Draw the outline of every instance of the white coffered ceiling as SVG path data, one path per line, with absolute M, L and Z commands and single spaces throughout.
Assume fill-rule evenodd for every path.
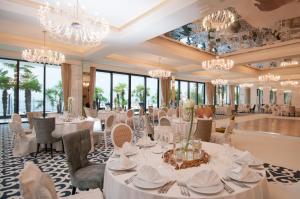
M 86 8 L 91 13 L 97 12 L 107 19 L 110 23 L 112 28 L 109 35 L 100 46 L 92 48 L 85 48 L 63 44 L 56 41 L 50 38 L 47 39 L 47 46 L 53 49 L 63 51 L 67 56 L 67 60 L 80 60 L 86 65 L 94 65 L 106 69 L 113 69 L 125 71 L 130 71 L 138 73 L 146 73 L 149 69 L 161 67 L 172 70 L 177 77 L 181 78 L 202 81 L 206 81 L 220 76 L 220 74 L 206 72 L 201 69 L 201 61 L 214 57 L 213 55 L 199 50 L 170 40 L 159 36 L 198 19 L 217 9 L 224 8 L 230 6 L 234 7 L 247 17 L 252 21 L 254 16 L 244 8 L 252 1 L 246 0 L 218 0 L 214 1 L 206 0 L 105 0 L 79 0 Z M 9 57 L 20 58 L 20 51 L 27 47 L 37 47 L 42 45 L 42 30 L 36 17 L 38 7 L 44 1 L 40 0 L 0 0 L 0 57 Z M 249 49 L 225 55 L 233 59 L 237 63 L 232 71 L 221 76 L 236 81 L 245 81 L 245 77 L 249 81 L 255 81 L 262 71 L 248 66 L 249 64 L 287 57 L 300 57 L 300 41 L 296 40 L 271 46 L 254 49 Z M 284 12 L 284 9 L 290 9 L 290 5 L 280 8 L 281 10 L 278 15 L 282 15 L 282 17 L 290 17 L 290 15 L 300 15 L 291 9 L 290 12 Z M 291 69 L 286 71 L 292 74 L 284 74 L 284 78 L 290 79 L 291 77 L 300 79 L 300 72 L 295 74 Z M 263 24 L 270 23 L 261 18 L 256 20 Z M 292 4 L 294 10 L 299 4 L 298 2 Z M 162 57 L 162 64 L 158 64 L 158 57 Z M 283 73 L 279 70 L 274 72 Z

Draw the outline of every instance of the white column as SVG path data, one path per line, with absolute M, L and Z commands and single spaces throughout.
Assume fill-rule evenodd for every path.
M 75 114 L 82 115 L 82 82 L 83 84 L 82 77 L 83 76 L 82 69 L 82 65 L 74 65 L 72 64 L 71 85 L 71 96 L 74 97 L 75 101 L 73 109 Z

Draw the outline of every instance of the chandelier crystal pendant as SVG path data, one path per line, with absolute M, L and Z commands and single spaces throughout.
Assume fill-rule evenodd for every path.
M 43 31 L 44 35 L 44 44 L 43 48 L 39 49 L 26 49 L 22 51 L 22 58 L 27 61 L 32 62 L 47 64 L 60 65 L 60 64 L 65 62 L 65 55 L 59 52 L 46 49 L 45 42 L 45 37 L 46 31 Z
M 258 78 L 259 81 L 264 82 L 278 81 L 280 80 L 280 76 L 278 75 L 276 75 L 269 73 L 268 74 L 262 75 L 261 74 Z
M 166 78 L 171 77 L 171 71 L 166 70 L 162 69 L 156 69 L 148 71 L 149 76 L 155 78 Z M 161 67 L 161 57 L 159 57 L 159 64 Z
M 245 83 L 238 85 L 242 88 L 249 88 L 253 86 L 255 84 L 251 83 Z
M 231 11 L 227 10 L 221 10 L 214 12 L 204 17 L 202 21 L 202 25 L 205 30 L 208 31 L 212 29 L 219 31 L 228 28 L 231 24 L 235 22 L 235 17 L 233 13 Z
M 219 79 L 212 80 L 211 83 L 214 85 L 227 85 L 228 84 L 228 80 L 222 79 L 219 78 Z
M 230 70 L 234 65 L 234 61 L 230 59 L 221 59 L 217 56 L 215 59 L 207 60 L 203 61 L 202 64 L 202 68 L 207 71 L 214 72 L 226 72 Z
M 289 66 L 298 65 L 298 61 L 292 60 L 288 60 L 290 61 L 282 61 L 280 64 L 280 66 L 284 67 Z
M 298 85 L 298 81 L 287 80 L 289 81 L 284 81 L 280 82 L 281 86 L 290 86 L 294 87 Z
M 77 0 L 75 5 L 73 4 L 63 2 L 65 1 L 60 1 L 55 4 L 50 6 L 48 2 L 45 5 L 41 6 L 38 12 L 38 16 L 40 23 L 44 29 L 48 31 L 52 37 L 56 39 L 66 43 L 84 46 L 94 46 L 99 45 L 104 38 L 108 35 L 110 29 L 110 25 L 105 19 L 98 16 L 93 16 L 87 13 L 79 4 Z

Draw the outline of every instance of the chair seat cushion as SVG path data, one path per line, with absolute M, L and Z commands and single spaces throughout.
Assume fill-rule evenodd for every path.
M 80 169 L 76 171 L 74 175 L 72 180 L 72 184 L 80 189 L 90 189 L 101 188 L 102 190 L 103 185 L 104 173 L 105 169 L 105 165 L 101 164 L 93 164 Z

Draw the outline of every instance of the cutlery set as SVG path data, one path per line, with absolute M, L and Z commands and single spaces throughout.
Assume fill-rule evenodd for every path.
M 170 181 L 168 182 L 160 188 L 159 187 L 158 193 L 167 193 L 171 187 L 175 184 L 176 181 Z
M 232 188 L 221 179 L 222 184 L 223 183 L 225 191 L 227 191 L 229 193 L 233 193 L 235 190 Z
M 231 182 L 236 185 L 242 188 L 252 188 L 250 186 L 238 181 L 232 179 L 228 177 L 224 177 L 223 180 L 229 182 Z
M 180 187 L 181 193 L 182 195 L 190 197 L 190 194 L 186 184 L 182 182 L 177 181 L 178 186 Z

